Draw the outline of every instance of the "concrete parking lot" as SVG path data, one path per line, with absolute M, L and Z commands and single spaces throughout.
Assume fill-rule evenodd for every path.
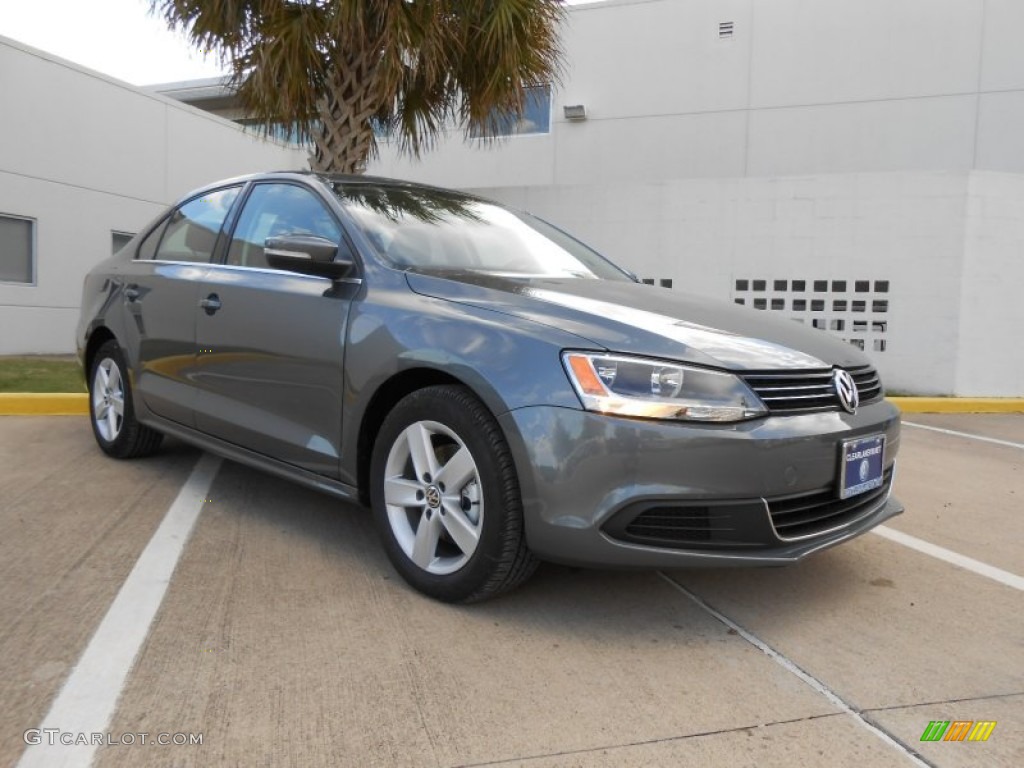
M 872 533 L 786 569 L 610 573 L 544 566 L 525 587 L 496 601 L 462 608 L 435 603 L 411 591 L 389 568 L 366 512 L 229 462 L 220 464 L 175 441 L 154 458 L 132 462 L 110 461 L 95 448 L 85 417 L 3 417 L 0 430 L 0 764 L 128 766 L 460 766 L 505 765 L 552 766 L 1021 766 L 1024 753 L 1024 415 L 907 416 L 896 488 L 908 511 L 888 524 L 888 535 Z M 103 744 L 82 748 L 26 746 L 26 730 L 47 727 L 70 733 L 102 709 L 105 695 L 111 706 Z M 216 476 L 201 497 L 190 539 L 161 526 L 192 474 L 199 461 Z M 988 741 L 920 741 L 929 721 L 996 721 Z M 136 564 L 160 537 L 183 548 L 170 579 Z M 148 598 L 131 602 L 135 586 L 144 594 L 160 593 L 152 623 L 139 619 Z M 157 745 L 158 733 L 203 743 Z M 90 691 L 90 673 L 107 682 Z

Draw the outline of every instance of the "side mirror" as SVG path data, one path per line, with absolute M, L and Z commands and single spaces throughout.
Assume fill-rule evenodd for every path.
M 305 274 L 335 279 L 343 277 L 349 273 L 353 266 L 352 260 L 338 255 L 338 244 L 325 238 L 311 235 L 286 235 L 269 238 L 265 241 L 265 256 L 269 265 L 275 268 Z

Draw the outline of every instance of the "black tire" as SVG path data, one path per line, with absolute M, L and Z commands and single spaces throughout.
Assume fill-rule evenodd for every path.
M 374 517 L 388 557 L 401 576 L 416 589 L 432 598 L 451 603 L 469 603 L 491 598 L 518 586 L 532 574 L 538 562 L 526 547 L 520 489 L 512 457 L 499 426 L 487 408 L 464 386 L 431 386 L 410 394 L 398 403 L 383 422 L 374 446 L 371 468 L 371 499 Z M 427 435 L 419 464 L 430 450 L 436 462 L 437 479 L 418 477 L 412 437 Z M 424 534 L 425 545 L 417 552 L 421 533 L 432 530 L 440 533 Z M 455 459 L 464 447 L 468 452 L 469 469 L 465 455 Z M 392 503 L 388 504 L 385 489 L 386 478 Z M 429 564 L 423 566 L 412 559 L 417 556 Z M 454 487 L 446 487 L 444 478 L 452 479 Z
M 90 421 L 96 442 L 105 453 L 119 459 L 137 458 L 152 454 L 158 449 L 163 438 L 162 434 L 139 423 L 135 416 L 133 395 L 126 362 L 119 345 L 113 340 L 109 340 L 99 348 L 91 361 L 88 380 L 90 412 Z M 115 406 L 120 401 L 121 413 L 117 415 Z

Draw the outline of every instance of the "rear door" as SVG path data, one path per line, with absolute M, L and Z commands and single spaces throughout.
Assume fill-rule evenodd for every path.
M 197 315 L 198 366 L 195 378 L 199 388 L 197 427 L 210 435 L 282 461 L 335 478 L 339 471 L 344 343 L 351 299 L 359 287 L 357 279 L 338 284 L 327 278 L 307 276 L 271 268 L 263 252 L 267 238 L 291 234 L 311 234 L 329 239 L 345 251 L 349 247 L 339 222 L 316 191 L 299 183 L 264 182 L 253 185 L 238 217 L 224 263 L 212 265 L 204 278 L 200 299 L 207 304 Z
M 206 193 L 180 205 L 143 240 L 134 260 L 128 264 L 123 274 L 124 286 L 126 350 L 137 350 L 138 359 L 134 361 L 136 393 L 156 415 L 194 427 L 195 388 L 192 379 L 197 358 L 195 320 L 200 289 L 220 237 L 223 225 L 241 189 L 238 185 Z

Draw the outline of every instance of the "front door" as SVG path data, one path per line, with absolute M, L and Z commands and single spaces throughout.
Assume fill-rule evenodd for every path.
M 315 191 L 295 183 L 262 183 L 254 185 L 240 213 L 224 264 L 211 266 L 201 290 L 202 309 L 197 313 L 198 373 L 197 427 L 212 436 L 302 468 L 333 477 L 338 477 L 341 427 L 344 345 L 351 293 L 329 279 L 271 269 L 263 250 L 267 238 L 289 234 L 312 234 L 342 243 L 342 228 Z

